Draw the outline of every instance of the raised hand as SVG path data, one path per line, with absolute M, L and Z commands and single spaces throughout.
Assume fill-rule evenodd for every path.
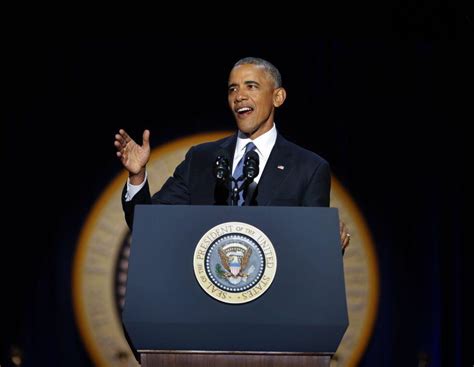
M 125 169 L 129 172 L 130 182 L 136 185 L 142 183 L 145 177 L 145 168 L 150 156 L 150 146 L 149 141 L 150 133 L 148 129 L 143 132 L 143 141 L 142 146 L 138 144 L 121 128 L 115 136 L 114 144 L 117 150 L 116 154 L 120 159 Z

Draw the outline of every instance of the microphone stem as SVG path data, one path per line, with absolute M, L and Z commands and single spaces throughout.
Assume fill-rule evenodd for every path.
M 242 183 L 239 188 L 238 182 L 243 181 L 241 180 L 246 181 L 246 177 L 243 177 L 243 175 L 237 179 L 231 176 L 230 177 L 233 184 L 231 184 L 231 206 L 238 206 L 239 193 L 244 190 L 245 184 L 245 182 Z

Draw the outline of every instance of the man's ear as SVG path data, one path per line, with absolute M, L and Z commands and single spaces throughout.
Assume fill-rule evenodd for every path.
M 281 106 L 284 102 L 286 98 L 286 90 L 282 87 L 275 89 L 273 93 L 273 104 L 275 108 L 277 108 Z

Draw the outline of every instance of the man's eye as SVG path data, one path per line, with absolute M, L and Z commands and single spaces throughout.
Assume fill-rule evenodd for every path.
M 229 87 L 228 92 L 231 93 L 235 92 L 236 90 L 236 88 L 234 87 Z

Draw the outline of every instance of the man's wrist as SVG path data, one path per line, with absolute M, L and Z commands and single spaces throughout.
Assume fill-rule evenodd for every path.
M 141 170 L 136 174 L 129 173 L 129 180 L 130 184 L 135 185 L 141 185 L 144 181 L 146 176 L 145 171 L 146 173 L 146 169 L 144 168 Z

